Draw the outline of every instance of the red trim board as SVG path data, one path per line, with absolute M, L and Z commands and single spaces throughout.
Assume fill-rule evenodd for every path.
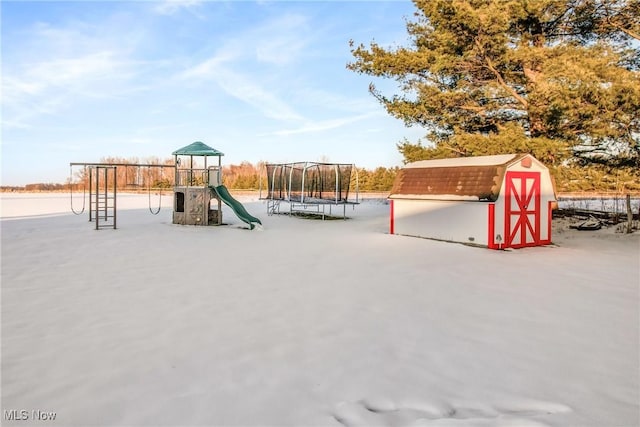
M 390 201 L 390 229 L 389 234 L 391 234 L 393 235 L 395 230 L 394 229 L 395 224 L 394 223 L 394 201 L 392 198 Z

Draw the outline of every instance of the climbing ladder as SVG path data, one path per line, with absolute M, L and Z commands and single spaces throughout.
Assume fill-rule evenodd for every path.
M 89 221 L 95 221 L 95 229 L 111 228 L 116 229 L 116 222 L 117 218 L 116 211 L 117 181 L 117 166 L 96 166 L 89 169 Z

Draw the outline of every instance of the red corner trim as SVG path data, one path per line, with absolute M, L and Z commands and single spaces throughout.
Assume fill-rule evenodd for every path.
M 392 236 L 393 235 L 395 230 L 394 229 L 394 201 L 392 198 L 390 201 L 390 227 L 389 232 Z
M 542 240 L 541 239 L 540 244 L 544 245 L 551 244 L 552 238 L 552 215 L 554 201 L 549 201 L 548 204 L 547 230 L 547 234 L 548 238 L 546 240 Z

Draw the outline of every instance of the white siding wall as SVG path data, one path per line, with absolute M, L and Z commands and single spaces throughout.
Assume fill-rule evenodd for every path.
M 395 234 L 425 237 L 450 241 L 487 245 L 488 235 L 488 203 L 484 202 L 424 200 L 414 200 L 394 199 L 394 230 Z

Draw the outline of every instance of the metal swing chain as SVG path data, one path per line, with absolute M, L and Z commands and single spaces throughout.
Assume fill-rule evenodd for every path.
M 83 197 L 82 210 L 78 212 L 74 209 L 73 202 L 73 177 L 72 166 L 70 166 L 70 177 L 69 181 L 70 193 L 70 203 L 72 212 L 76 215 L 80 215 L 85 211 L 86 191 L 86 181 L 85 183 L 83 179 Z
M 149 179 L 148 188 L 148 192 L 149 210 L 151 214 L 156 215 L 160 212 L 161 208 L 162 196 L 162 189 L 160 189 L 159 194 L 159 201 L 157 210 L 152 209 L 151 202 L 151 167 L 148 167 L 148 175 Z M 161 178 L 162 176 L 162 168 L 161 170 Z

